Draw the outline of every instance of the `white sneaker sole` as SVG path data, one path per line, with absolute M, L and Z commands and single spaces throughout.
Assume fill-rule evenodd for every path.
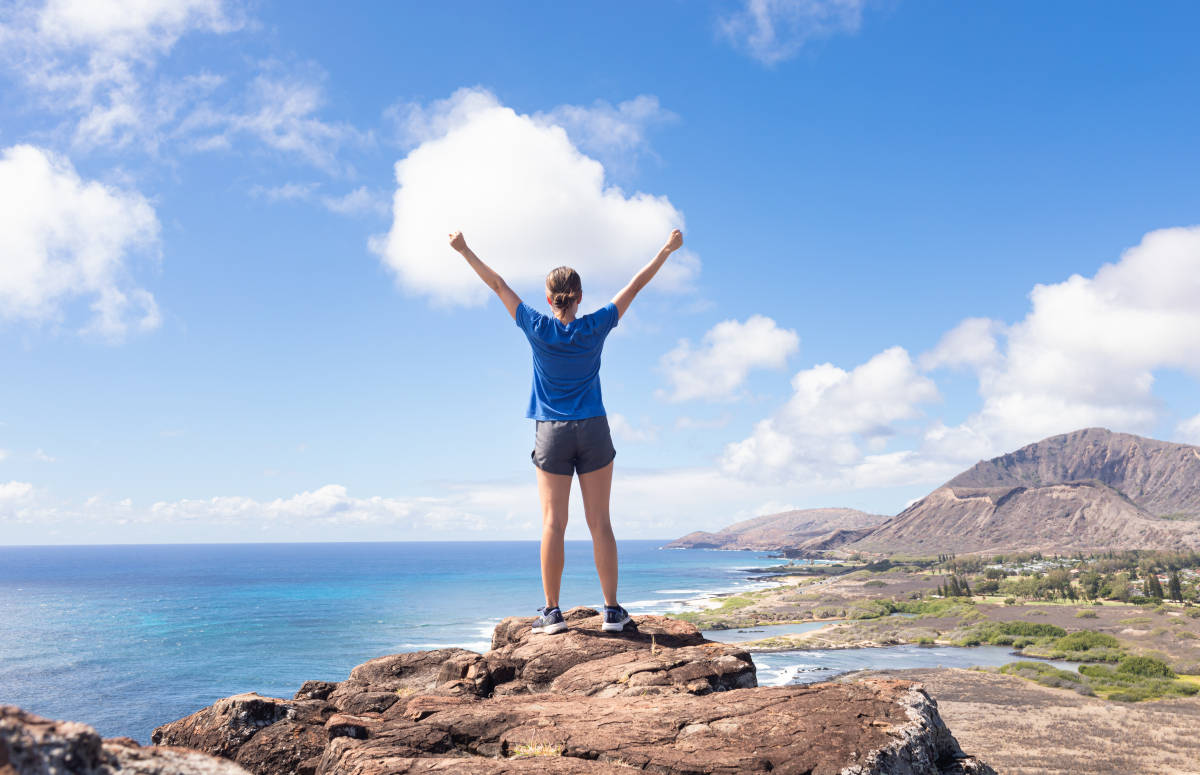
M 567 630 L 567 623 L 564 621 L 540 627 L 533 627 L 531 631 L 535 634 L 553 634 Z
M 633 620 L 628 615 L 623 621 L 615 623 L 603 622 L 602 627 L 603 631 L 614 632 L 623 630 L 627 624 Z

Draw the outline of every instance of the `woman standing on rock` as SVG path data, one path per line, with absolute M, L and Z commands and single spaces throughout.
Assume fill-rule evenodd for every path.
M 670 254 L 682 246 L 682 233 L 675 229 L 657 255 L 602 309 L 577 318 L 582 292 L 579 275 L 568 266 L 557 267 L 546 278 L 546 299 L 554 316 L 546 316 L 521 301 L 515 292 L 467 246 L 461 231 L 449 235 L 451 247 L 460 253 L 485 284 L 495 292 L 531 344 L 533 356 L 533 385 L 527 417 L 536 420 L 535 446 L 530 456 L 535 466 L 542 510 L 541 571 L 546 604 L 531 627 L 535 633 L 556 633 L 567 629 L 558 601 L 564 562 L 564 534 L 568 519 L 568 504 L 573 473 L 578 475 L 586 519 L 593 541 L 594 557 L 604 596 L 604 631 L 620 631 L 632 619 L 617 601 L 618 561 L 609 508 L 615 452 L 601 396 L 599 369 L 604 341 L 641 289 L 653 278 Z

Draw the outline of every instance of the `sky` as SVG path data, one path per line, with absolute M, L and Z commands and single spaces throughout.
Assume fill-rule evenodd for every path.
M 786 509 L 842 505 L 891 516 L 970 465 L 1052 435 L 1092 426 L 1200 445 L 1200 102 L 1199 7 L 1190 2 L 1127 3 L 894 0 L 745 0 L 639 3 L 329 3 L 238 0 L 17 0 L 0 8 L 0 544 L 389 540 L 526 540 L 541 534 L 526 407 L 531 380 L 530 348 L 501 305 L 445 243 L 454 229 L 527 301 L 544 310 L 543 276 L 562 263 L 581 272 L 584 313 L 603 306 L 679 227 L 686 239 L 607 340 L 600 379 L 617 449 L 612 517 L 618 538 L 668 538 Z M 567 538 L 588 536 L 576 499 Z

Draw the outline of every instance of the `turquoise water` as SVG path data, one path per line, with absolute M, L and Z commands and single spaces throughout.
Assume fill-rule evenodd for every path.
M 244 691 L 288 697 L 307 679 L 342 680 L 354 665 L 386 653 L 454 646 L 486 650 L 494 624 L 507 615 L 533 616 L 542 603 L 537 542 L 234 544 L 221 545 L 0 547 L 0 704 L 16 704 L 42 716 L 85 721 L 106 736 L 126 735 L 146 743 L 154 726 L 187 715 L 219 698 Z M 761 586 L 741 570 L 779 563 L 762 553 L 659 549 L 656 541 L 620 541 L 621 600 L 632 613 L 683 611 L 687 601 L 725 591 Z M 588 542 L 568 542 L 561 602 L 562 606 L 602 604 Z

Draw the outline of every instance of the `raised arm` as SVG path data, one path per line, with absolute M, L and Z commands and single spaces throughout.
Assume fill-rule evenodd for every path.
M 484 283 L 496 293 L 511 316 L 515 319 L 517 307 L 521 304 L 521 300 L 505 282 L 502 277 L 481 260 L 467 245 L 461 232 L 457 231 L 449 235 L 450 244 L 452 248 L 459 252 Z
M 681 232 L 677 229 L 672 231 L 666 243 L 654 258 L 636 274 L 632 280 L 613 298 L 612 302 L 616 305 L 619 317 L 623 315 L 640 290 L 646 286 L 655 275 L 672 252 L 682 246 L 683 240 Z

